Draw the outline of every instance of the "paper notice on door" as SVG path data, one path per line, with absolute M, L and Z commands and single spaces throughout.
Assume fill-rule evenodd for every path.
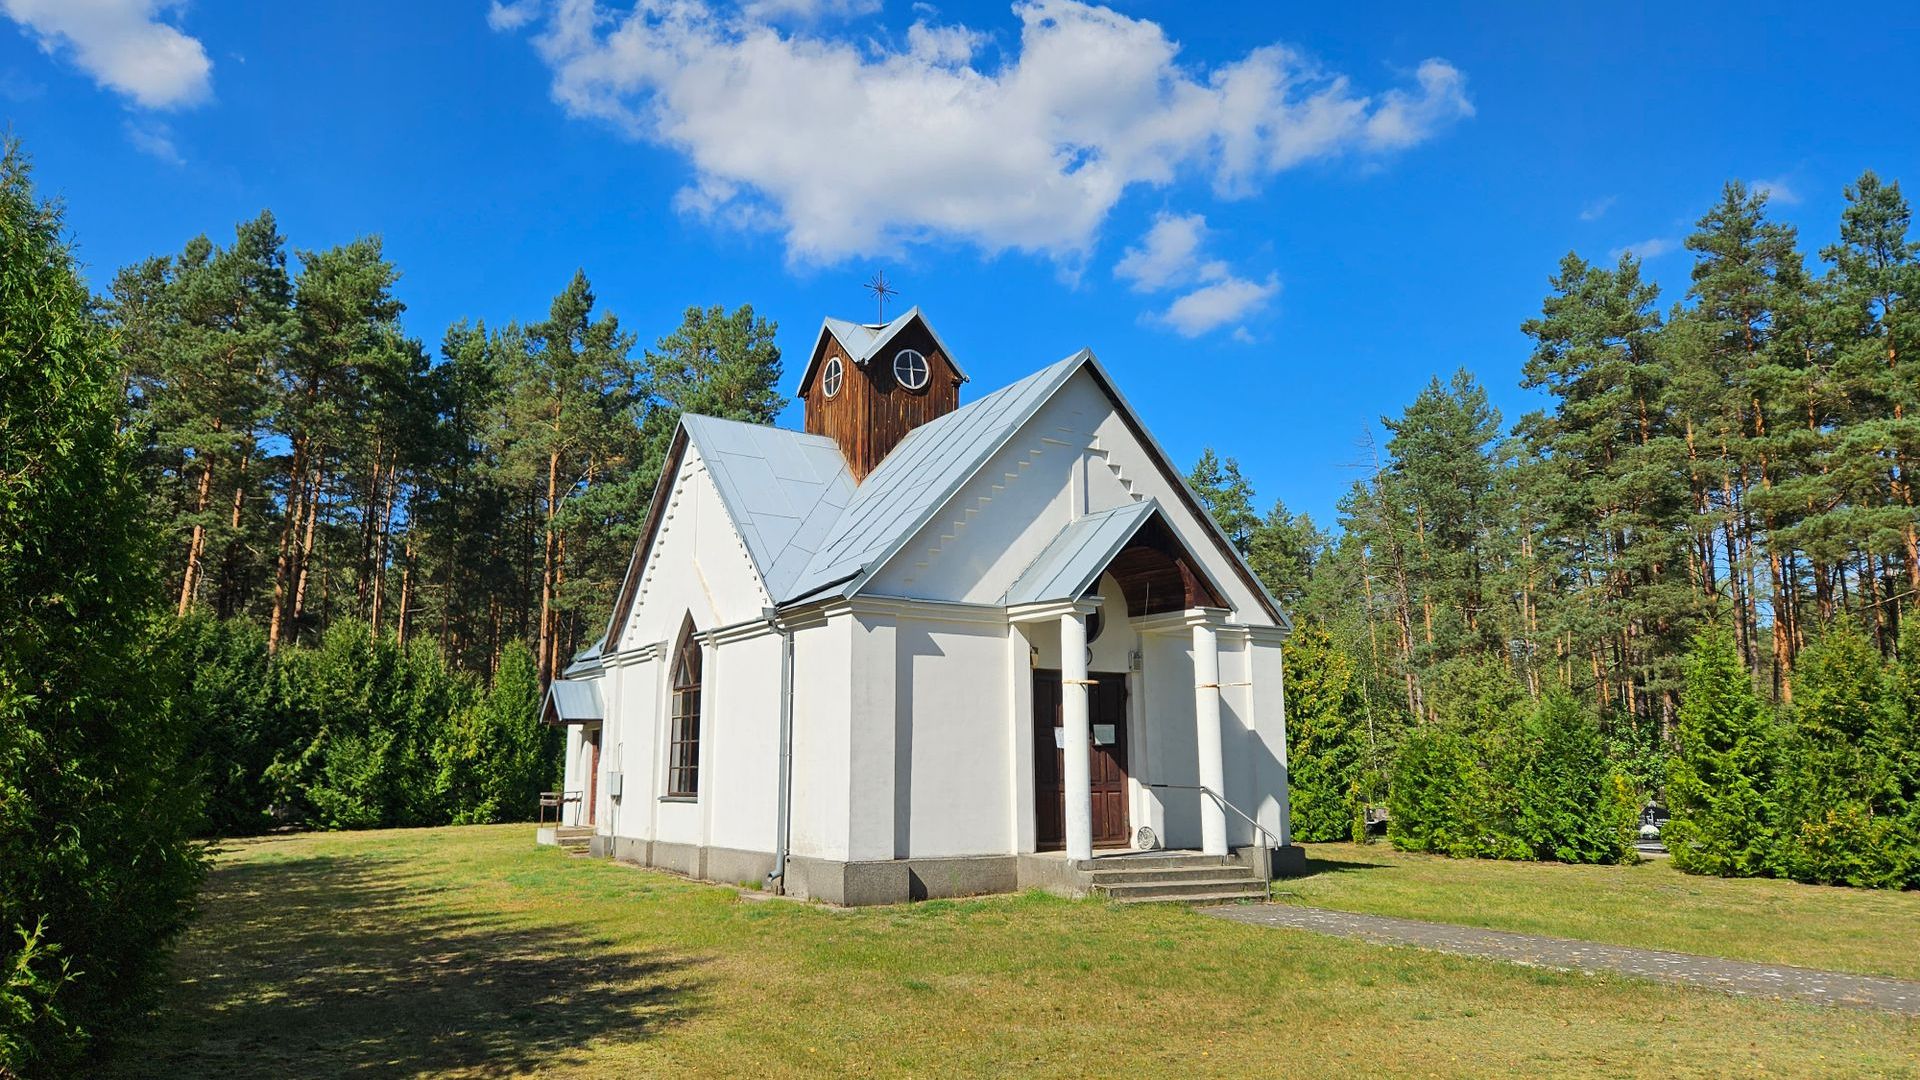
M 1096 724 L 1092 726 L 1095 745 L 1111 745 L 1115 744 L 1116 725 L 1110 724 Z
M 1054 727 L 1054 732 L 1055 740 L 1057 749 L 1064 749 L 1065 743 L 1063 727 Z

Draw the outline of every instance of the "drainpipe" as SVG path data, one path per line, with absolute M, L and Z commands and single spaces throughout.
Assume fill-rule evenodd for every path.
M 769 877 L 776 895 L 786 894 L 786 871 L 788 858 L 791 808 L 793 717 L 793 672 L 794 642 L 792 628 L 780 622 L 776 608 L 768 608 L 763 611 L 770 627 L 781 636 L 780 701 L 777 812 L 775 847 L 775 869 Z

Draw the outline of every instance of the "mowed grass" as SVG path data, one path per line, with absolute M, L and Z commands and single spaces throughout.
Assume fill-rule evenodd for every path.
M 113 1074 L 132 1077 L 414 1076 L 980 1076 L 1727 1075 L 1731 1074 L 1920 1075 L 1920 1023 L 1886 1015 L 1737 998 L 1622 979 L 1575 976 L 1230 923 L 1177 907 L 1128 907 L 1031 895 L 847 911 L 778 900 L 746 901 L 736 891 L 534 846 L 527 826 L 297 836 L 231 843 L 221 856 L 156 1017 L 119 1047 Z
M 1920 893 L 1812 886 L 1774 880 L 1699 877 L 1680 873 L 1664 858 L 1633 865 L 1604 867 L 1462 859 L 1395 851 L 1385 844 L 1308 844 L 1311 875 L 1276 883 L 1276 900 L 1330 908 L 1773 963 L 1920 979 Z

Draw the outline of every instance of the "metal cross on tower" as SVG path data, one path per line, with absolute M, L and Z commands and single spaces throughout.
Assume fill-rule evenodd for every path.
M 863 287 L 874 294 L 878 304 L 879 314 L 879 323 L 886 323 L 885 306 L 888 298 L 899 294 L 891 287 L 885 278 L 884 271 L 879 271 Z

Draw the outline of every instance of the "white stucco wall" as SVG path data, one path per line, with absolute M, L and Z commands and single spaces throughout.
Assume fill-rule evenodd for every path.
M 713 630 L 758 618 L 768 598 L 695 447 L 687 446 L 643 567 L 633 609 L 619 633 L 619 650 L 610 660 L 602 697 L 608 713 L 602 756 L 600 831 L 623 837 L 771 852 L 778 741 L 779 645 L 773 634 L 703 644 L 700 794 L 696 800 L 666 799 L 672 658 L 687 619 L 703 638 Z M 622 798 L 611 801 L 606 774 L 622 771 Z
M 852 699 L 852 617 L 845 614 L 801 627 L 795 631 L 795 688 L 793 738 L 793 781 L 789 843 L 794 856 L 840 860 L 848 859 L 850 802 L 852 787 L 850 738 Z
M 1004 622 L 901 617 L 895 626 L 894 857 L 929 857 L 1011 853 L 1009 820 L 1011 739 L 1008 718 L 1006 627 Z

